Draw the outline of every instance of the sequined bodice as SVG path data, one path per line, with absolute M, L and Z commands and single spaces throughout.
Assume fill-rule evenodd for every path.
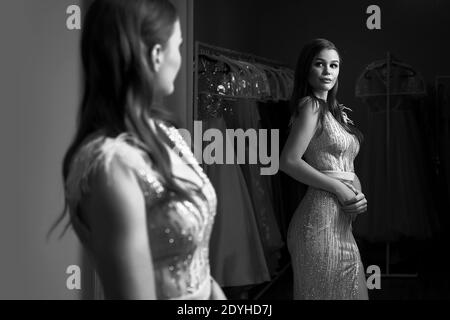
M 193 202 L 179 200 L 171 193 L 166 190 L 161 177 L 153 168 L 147 156 L 138 148 L 128 143 L 126 135 L 122 135 L 115 138 L 98 137 L 85 144 L 78 153 L 73 163 L 66 187 L 66 193 L 69 200 L 69 208 L 76 208 L 76 204 L 83 199 L 89 188 L 88 177 L 94 167 L 106 167 L 113 157 L 118 157 L 136 176 L 145 198 L 147 211 L 147 221 L 155 276 L 157 299 L 163 299 L 182 298 L 196 293 L 210 278 L 209 253 L 209 241 L 217 204 L 216 195 L 212 185 L 196 161 L 188 146 L 176 129 L 160 124 L 161 129 L 165 132 L 176 148 L 180 151 L 187 166 L 189 165 L 200 178 L 203 185 L 199 186 L 200 194 L 193 190 L 192 185 L 176 180 L 182 187 L 189 188 Z
M 324 117 L 322 132 L 312 139 L 305 153 L 305 159 L 311 166 L 321 171 L 328 170 L 350 172 L 354 172 L 354 166 L 353 162 L 359 151 L 359 143 L 356 137 L 346 131 L 338 121 L 334 118 L 330 111 L 327 111 Z
M 367 299 L 367 290 L 364 284 L 364 269 L 360 258 L 359 251 L 352 233 L 352 216 L 342 210 L 336 195 L 328 191 L 310 186 L 301 201 L 290 222 L 288 233 L 288 247 L 292 260 L 294 292 L 294 299 L 318 299 L 322 300 Z M 356 137 L 346 131 L 329 111 L 324 116 L 322 126 L 311 140 L 305 153 L 305 159 L 311 166 L 320 171 L 330 173 L 345 173 L 354 172 L 353 161 L 359 151 L 359 143 Z

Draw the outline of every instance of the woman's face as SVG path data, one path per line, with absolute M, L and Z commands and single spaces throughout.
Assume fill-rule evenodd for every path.
M 311 67 L 308 80 L 313 89 L 313 91 L 317 94 L 319 98 L 327 99 L 327 94 L 335 85 L 338 78 L 339 72 L 340 61 L 338 53 L 332 49 L 324 49 L 314 58 Z
M 172 94 L 174 90 L 174 82 L 178 73 L 180 69 L 181 64 L 181 60 L 180 47 L 182 43 L 182 37 L 180 23 L 178 19 L 174 25 L 173 32 L 166 45 L 164 49 L 162 49 L 160 63 L 155 75 L 155 89 L 158 95 L 166 96 Z

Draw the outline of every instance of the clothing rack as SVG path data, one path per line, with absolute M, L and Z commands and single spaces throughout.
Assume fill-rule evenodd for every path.
M 200 58 L 202 55 L 211 57 L 218 56 L 223 56 L 232 60 L 242 61 L 251 64 L 255 64 L 266 67 L 272 70 L 278 70 L 279 72 L 286 71 L 291 72 L 293 78 L 293 71 L 286 65 L 277 61 L 262 57 L 253 54 L 241 52 L 208 44 L 198 41 L 195 43 L 194 72 L 194 109 L 193 116 L 194 120 L 198 120 L 198 103 L 197 98 L 200 93 L 198 88 L 200 64 Z M 259 99 L 254 97 L 240 97 L 223 94 L 220 94 L 212 92 L 207 93 L 213 95 L 226 99 L 234 99 L 238 98 L 253 99 Z
M 194 120 L 198 120 L 199 113 L 198 110 L 198 97 L 200 93 L 198 88 L 199 78 L 199 74 L 200 56 L 204 55 L 207 56 L 224 56 L 231 59 L 266 66 L 272 69 L 288 70 L 292 70 L 286 65 L 277 61 L 258 56 L 253 54 L 240 52 L 233 50 L 212 45 L 197 41 L 195 44 L 195 51 L 194 82 L 194 110 L 193 114 Z M 289 262 L 279 270 L 269 282 L 263 284 L 262 289 L 256 294 L 255 299 L 259 299 L 290 267 L 290 262 Z M 220 94 L 212 92 L 208 94 L 231 100 L 238 99 L 238 97 Z M 256 99 L 251 97 L 245 97 L 245 99 Z
M 245 53 L 233 50 L 212 45 L 197 41 L 196 44 L 196 58 L 200 54 L 223 54 L 229 57 L 236 59 L 240 59 L 245 60 L 249 62 L 255 62 L 265 64 L 269 66 L 276 67 L 289 67 L 277 61 L 255 55 L 249 53 Z
M 386 55 L 386 67 L 387 71 L 386 80 L 386 91 L 384 94 L 380 93 L 360 93 L 357 86 L 356 91 L 356 96 L 361 98 L 368 97 L 372 97 L 386 95 L 386 166 L 387 184 L 385 190 L 386 194 L 387 206 L 388 210 L 390 210 L 391 197 L 391 185 L 390 181 L 391 177 L 390 158 L 390 135 L 391 137 L 390 126 L 391 120 L 390 116 L 390 112 L 391 96 L 398 95 L 412 95 L 417 94 L 419 95 L 427 93 L 423 87 L 423 91 L 411 92 L 391 92 L 391 82 L 390 80 L 391 74 L 392 56 L 389 50 Z M 385 254 L 386 260 L 386 272 L 387 273 L 380 275 L 384 277 L 413 278 L 419 276 L 416 274 L 394 274 L 390 273 L 390 242 L 386 242 L 386 250 Z M 360 78 L 368 71 L 367 67 L 365 71 Z M 408 65 L 400 64 L 406 66 Z

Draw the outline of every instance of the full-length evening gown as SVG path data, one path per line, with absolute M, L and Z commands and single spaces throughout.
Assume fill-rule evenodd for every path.
M 294 280 L 294 299 L 367 299 L 367 292 L 364 269 L 360 257 L 359 251 L 352 233 L 352 218 L 341 209 L 335 194 L 309 186 L 307 191 L 292 218 L 288 232 L 288 247 L 291 255 Z M 313 137 L 305 153 L 305 161 L 316 169 L 328 175 L 348 183 L 353 181 L 355 176 L 353 161 L 359 151 L 359 143 L 357 138 L 347 132 L 328 110 L 324 116 L 323 130 Z

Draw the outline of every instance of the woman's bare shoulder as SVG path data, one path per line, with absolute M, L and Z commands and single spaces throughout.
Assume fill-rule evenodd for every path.
M 319 110 L 320 106 L 317 100 L 313 99 L 312 97 L 308 95 L 300 99 L 298 105 L 299 110 L 304 111 L 316 113 Z
M 109 137 L 100 134 L 92 136 L 85 141 L 78 150 L 72 160 L 68 176 L 66 182 L 66 195 L 69 201 L 76 202 L 80 201 L 82 197 L 90 192 L 94 184 L 99 184 L 112 185 L 114 180 L 117 176 L 133 178 L 137 175 L 146 178 L 150 181 L 153 176 L 156 182 L 156 174 L 152 169 L 148 158 L 142 150 L 132 143 L 133 139 L 129 134 L 124 133 L 116 137 Z

